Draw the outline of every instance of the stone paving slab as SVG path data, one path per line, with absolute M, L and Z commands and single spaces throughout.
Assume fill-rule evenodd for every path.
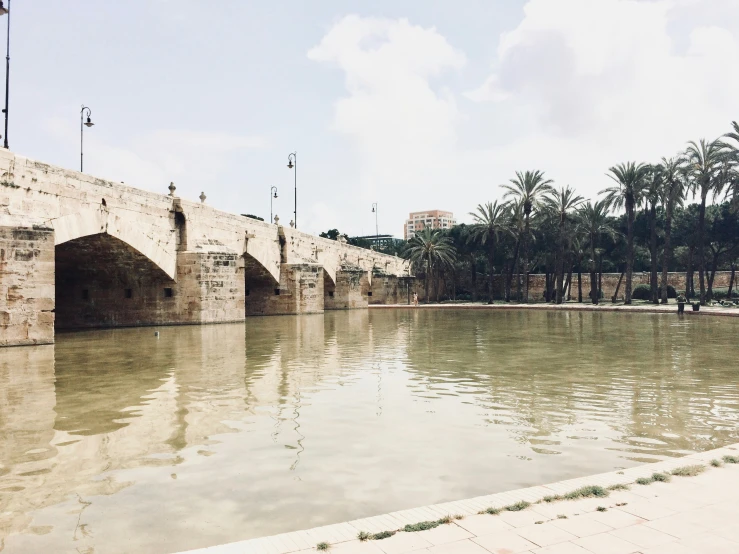
M 739 554 L 739 464 L 725 464 L 713 468 L 709 462 L 728 456 L 739 457 L 739 443 L 713 450 L 635 467 L 626 470 L 601 474 L 464 500 L 417 508 L 311 529 L 195 550 L 183 554 L 279 554 L 316 552 L 319 541 L 331 544 L 328 552 L 342 554 L 403 554 L 412 552 L 422 554 L 682 554 Z M 387 539 L 360 542 L 357 538 L 359 530 L 374 533 L 397 530 L 409 523 L 438 519 L 447 515 L 464 516 L 430 530 L 417 532 L 399 532 Z M 628 483 L 631 489 L 613 491 L 608 497 L 542 502 L 545 496 L 565 493 L 589 485 L 609 486 Z M 687 465 L 703 465 L 705 472 L 693 477 L 672 476 L 670 481 L 641 485 L 633 483 L 637 478 L 670 471 Z M 521 500 L 531 502 L 532 506 L 522 511 L 503 511 L 498 515 L 478 514 L 485 507 L 502 508 Z

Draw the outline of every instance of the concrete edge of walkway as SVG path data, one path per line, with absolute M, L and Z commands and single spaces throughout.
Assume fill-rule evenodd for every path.
M 315 548 L 318 543 L 325 542 L 333 545 L 356 540 L 359 531 L 375 533 L 400 529 L 406 525 L 456 515 L 469 516 L 491 507 L 500 508 L 523 500 L 533 504 L 547 496 L 563 494 L 584 486 L 597 485 L 604 487 L 621 484 L 631 484 L 640 477 L 648 477 L 657 472 L 668 472 L 687 464 L 699 462 L 707 464 L 714 458 L 739 454 L 739 443 L 720 448 L 634 467 L 620 471 L 615 471 L 488 495 L 457 501 L 447 502 L 416 508 L 325 526 L 187 551 L 179 554 L 284 554 Z
M 657 306 L 651 305 L 603 305 L 581 304 L 490 304 L 468 303 L 454 303 L 452 304 L 420 304 L 416 306 L 405 304 L 374 304 L 367 306 L 371 309 L 468 309 L 491 310 L 521 310 L 606 312 L 646 313 L 655 314 L 676 314 L 677 310 L 676 304 L 661 305 Z M 739 308 L 723 308 L 707 306 L 702 306 L 699 312 L 695 312 L 687 308 L 683 314 L 691 316 L 712 316 L 739 317 Z

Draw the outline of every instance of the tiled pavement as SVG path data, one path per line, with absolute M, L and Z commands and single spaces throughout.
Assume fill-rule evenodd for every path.
M 719 449 L 615 472 L 466 500 L 430 506 L 313 529 L 192 551 L 188 554 L 278 554 L 315 552 L 318 542 L 329 542 L 331 554 L 402 554 L 410 552 L 432 554 L 699 554 L 739 554 L 739 465 L 729 464 L 716 468 L 709 466 L 710 459 L 720 459 L 725 455 L 739 456 L 739 444 Z M 613 491 L 609 497 L 534 504 L 524 512 L 502 512 L 496 516 L 477 513 L 486 507 L 501 507 L 523 500 L 534 502 L 548 495 L 565 493 L 586 485 L 610 485 L 632 483 L 638 478 L 692 464 L 706 465 L 706 472 L 694 477 L 673 477 L 669 483 L 656 482 L 646 486 L 633 484 L 628 491 Z M 362 542 L 355 539 L 359 531 L 376 532 L 398 529 L 407 524 L 459 514 L 465 518 L 422 532 L 399 532 L 387 539 Z

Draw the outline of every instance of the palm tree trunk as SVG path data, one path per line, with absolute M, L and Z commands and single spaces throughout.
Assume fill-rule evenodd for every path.
M 578 269 L 577 273 L 578 281 L 578 303 L 582 303 L 583 299 L 582 292 L 582 279 L 581 264 L 582 263 L 578 262 Z
M 602 286 L 603 266 L 603 258 L 602 253 L 599 258 L 598 281 L 598 286 L 596 294 L 597 294 L 598 298 L 600 298 L 602 290 Z
M 489 260 L 489 269 L 490 273 L 489 280 L 489 297 L 488 304 L 493 304 L 494 288 L 494 266 L 495 244 L 495 240 L 492 236 L 490 241 Z
M 624 275 L 625 272 L 622 271 L 618 280 L 616 289 L 612 298 L 612 303 L 615 303 L 618 297 L 618 295 L 620 288 Z
M 635 214 L 634 213 L 634 206 L 633 199 L 627 198 L 626 202 L 627 220 L 627 250 L 626 271 L 625 294 L 625 304 L 627 305 L 631 304 L 632 286 L 632 280 L 634 257 L 634 235 L 633 231 Z
M 730 281 L 728 289 L 728 292 L 727 299 L 730 300 L 732 299 L 732 291 L 734 284 L 735 281 L 736 263 L 735 261 L 732 261 L 730 266 L 731 268 Z
M 557 261 L 555 268 L 556 272 L 556 286 L 555 297 L 556 304 L 562 304 L 563 298 L 564 265 L 564 218 L 561 218 L 559 226 Z
M 650 299 L 653 304 L 659 304 L 658 293 L 658 278 L 657 255 L 657 231 L 656 224 L 657 220 L 656 211 L 656 203 L 652 201 L 650 208 L 650 252 L 651 264 L 650 287 Z
M 562 294 L 566 301 L 571 301 L 571 289 L 573 269 L 573 264 L 572 262 L 569 264 L 569 268 L 567 278 L 566 278 Z M 566 290 L 567 292 L 566 296 L 563 295 Z
M 686 272 L 686 297 L 689 301 L 694 295 L 693 278 L 693 256 L 694 248 L 691 244 L 688 249 L 688 258 Z
M 429 302 L 429 283 L 431 266 L 430 262 L 430 258 L 427 257 L 426 261 L 425 284 L 425 301 L 427 305 Z
M 705 272 L 705 212 L 708 189 L 703 187 L 699 212 L 699 246 L 700 250 L 699 255 L 700 256 L 699 260 L 700 264 L 699 271 L 700 297 L 700 304 L 704 306 L 706 305 Z
M 510 265 L 510 273 L 508 277 L 507 292 L 508 297 L 507 300 L 510 301 L 511 293 L 511 285 L 514 273 L 516 269 L 517 264 L 519 255 L 520 243 L 520 237 L 517 237 L 514 252 L 513 258 Z
M 525 213 L 524 245 L 523 249 L 522 270 L 524 282 L 523 287 L 523 303 L 528 303 L 529 297 L 529 282 L 528 278 L 529 250 L 529 236 L 530 228 L 529 213 Z
M 475 302 L 477 301 L 477 281 L 476 262 L 474 254 L 470 254 L 470 262 L 472 282 L 472 301 Z
M 665 235 L 665 241 L 663 253 L 662 267 L 661 300 L 662 304 L 668 304 L 668 272 L 671 255 L 671 236 L 672 214 L 673 207 L 671 201 L 668 201 L 666 208 Z
M 590 273 L 590 289 L 591 287 L 590 295 L 592 304 L 599 304 L 599 295 L 597 290 L 596 269 L 595 244 L 595 238 L 591 233 L 590 242 L 590 252 L 591 256 Z

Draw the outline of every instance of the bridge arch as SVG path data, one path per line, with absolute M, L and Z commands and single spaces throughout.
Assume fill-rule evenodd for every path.
M 97 210 L 85 210 L 54 219 L 50 222 L 55 232 L 55 246 L 84 237 L 95 235 L 109 235 L 128 245 L 150 261 L 168 276 L 172 280 L 176 280 L 176 255 L 174 251 L 170 253 L 160 245 L 160 241 L 148 236 L 140 230 L 141 222 L 121 214 L 111 214 L 105 206 Z

